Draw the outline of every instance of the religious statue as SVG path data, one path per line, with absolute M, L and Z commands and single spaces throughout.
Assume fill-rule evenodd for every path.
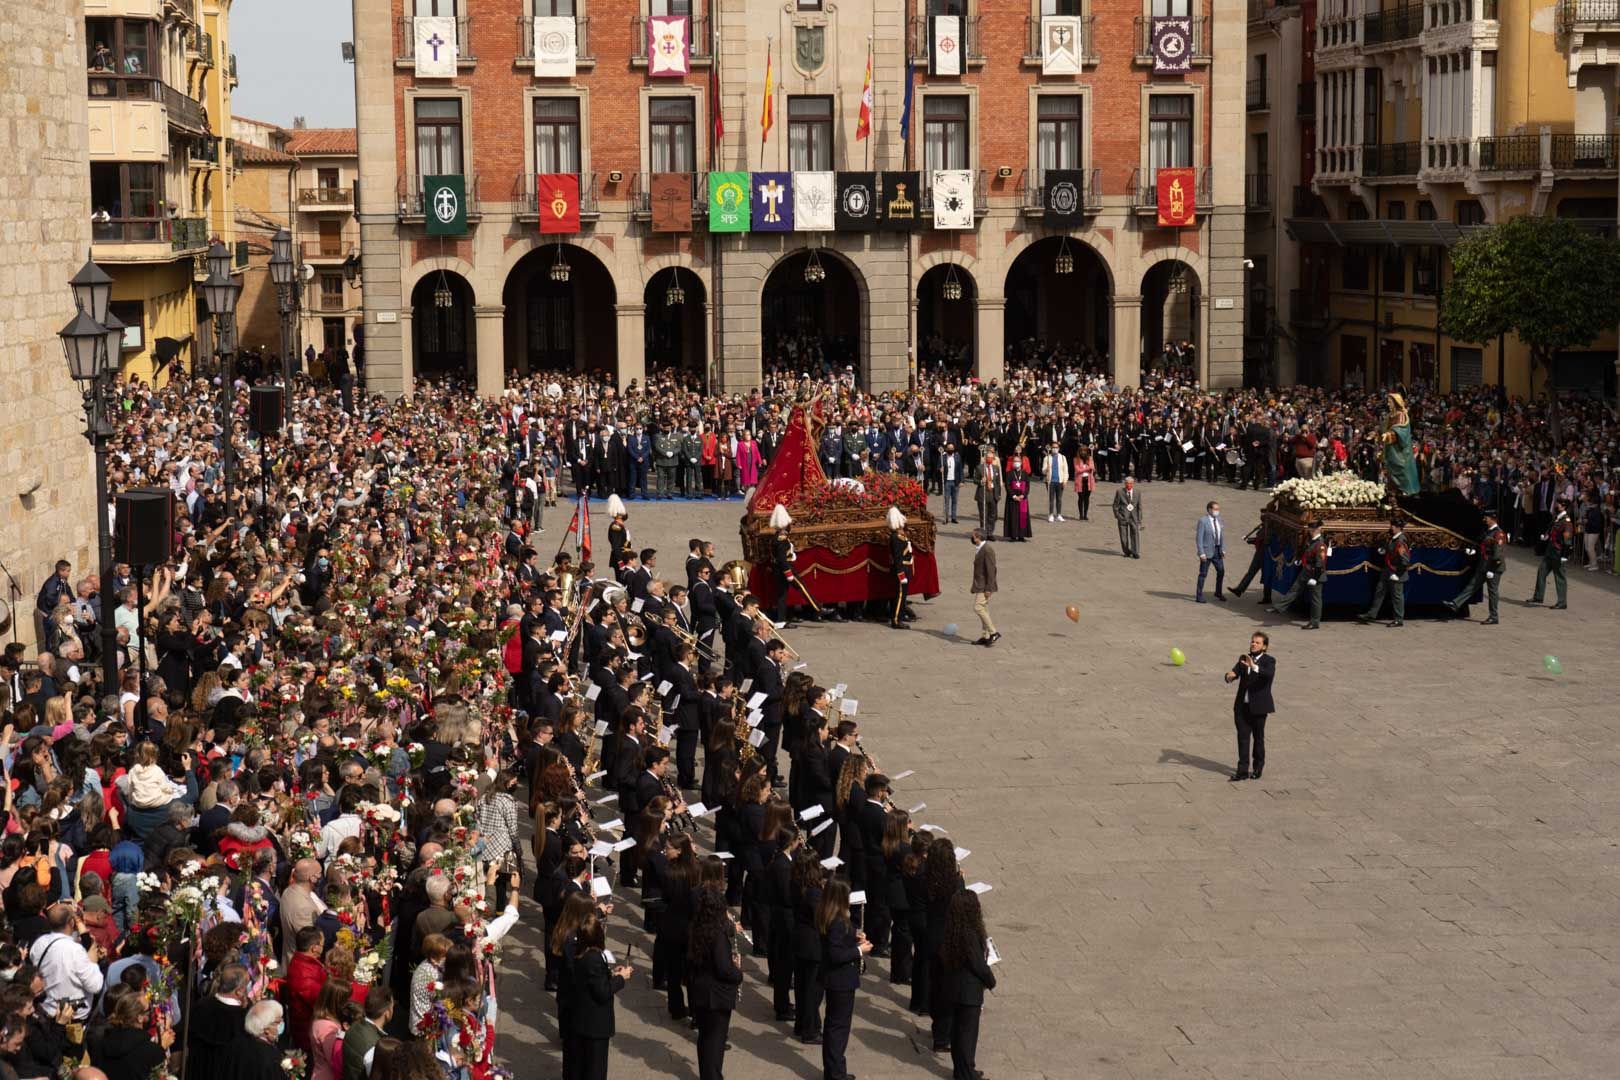
M 1400 494 L 1407 495 L 1416 494 L 1419 490 L 1419 477 L 1414 457 L 1410 419 L 1406 404 L 1400 393 L 1388 394 L 1388 416 L 1382 437 L 1383 447 L 1383 464 L 1386 484 Z

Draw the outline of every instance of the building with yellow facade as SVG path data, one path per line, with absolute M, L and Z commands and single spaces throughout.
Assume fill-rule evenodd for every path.
M 1513 395 L 1545 391 L 1547 373 L 1532 372 L 1528 349 L 1514 339 L 1483 343 L 1454 341 L 1439 328 L 1438 311 L 1451 275 L 1446 252 L 1473 228 L 1529 213 L 1568 217 L 1613 236 L 1617 212 L 1616 77 L 1620 67 L 1620 7 L 1612 0 L 1564 0 L 1544 5 L 1522 0 L 1441 0 L 1401 5 L 1375 0 L 1311 0 L 1297 6 L 1301 56 L 1287 59 L 1302 81 L 1292 99 L 1299 123 L 1271 125 L 1292 144 L 1268 147 L 1274 161 L 1299 162 L 1299 181 L 1291 196 L 1280 193 L 1270 229 L 1250 226 L 1249 243 L 1259 254 L 1298 244 L 1295 277 L 1267 282 L 1276 312 L 1255 348 L 1292 357 L 1298 379 L 1333 386 L 1376 386 L 1421 380 L 1449 388 L 1500 383 Z M 1608 336 L 1558 358 L 1555 378 L 1560 388 L 1615 395 L 1616 338 Z M 1250 47 L 1277 40 L 1278 5 L 1268 0 L 1251 8 Z M 1252 139 L 1249 171 L 1257 172 Z
M 85 0 L 84 15 L 87 78 L 91 225 L 94 258 L 114 277 L 112 311 L 127 325 L 121 362 L 126 374 L 150 379 L 171 362 L 187 368 L 211 351 L 206 320 L 195 285 L 203 276 L 202 255 L 216 238 L 236 248 L 240 267 L 246 254 L 237 244 L 232 192 L 234 142 L 230 137 L 231 91 L 237 81 L 228 39 L 229 0 Z

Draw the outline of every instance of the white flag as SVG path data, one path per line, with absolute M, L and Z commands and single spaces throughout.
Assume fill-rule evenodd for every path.
M 962 69 L 962 43 L 961 28 L 962 20 L 960 16 L 935 16 L 932 20 L 933 45 L 931 73 L 935 75 L 959 76 Z
M 1044 16 L 1041 21 L 1042 47 L 1042 73 L 1052 75 L 1066 75 L 1079 74 L 1081 70 L 1081 19 L 1077 16 Z
M 577 46 L 577 31 L 575 18 L 571 16 L 536 16 L 534 20 L 534 73 L 536 77 L 570 77 L 576 74 Z
M 974 222 L 973 181 L 974 173 L 970 170 L 935 170 L 932 174 L 934 225 L 935 229 L 972 229 Z
M 792 178 L 792 187 L 794 203 L 794 228 L 799 231 L 831 231 L 834 227 L 834 210 L 836 185 L 834 172 L 794 172 Z
M 454 77 L 457 73 L 456 17 L 452 16 L 422 16 L 414 18 L 415 76 L 437 78 Z

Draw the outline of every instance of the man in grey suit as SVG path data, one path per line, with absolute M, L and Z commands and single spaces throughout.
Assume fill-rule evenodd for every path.
M 1133 476 L 1127 476 L 1122 487 L 1115 494 L 1112 507 L 1118 526 L 1123 555 L 1128 558 L 1140 558 L 1140 533 L 1143 522 L 1142 499 Z
M 1003 472 L 992 445 L 986 444 L 981 451 L 981 460 L 976 473 L 977 486 L 976 499 L 979 516 L 978 524 L 987 539 L 995 535 L 997 523 L 1000 519 L 1000 509 L 1003 493 Z
M 981 623 L 983 634 L 973 643 L 991 648 L 1001 636 L 990 617 L 988 606 L 992 597 L 998 590 L 996 555 L 987 541 L 986 533 L 981 529 L 974 529 L 969 536 L 975 546 L 971 591 L 975 598 L 974 610 Z

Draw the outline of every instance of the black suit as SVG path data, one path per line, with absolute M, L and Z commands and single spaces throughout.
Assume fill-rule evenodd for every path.
M 1237 775 L 1248 773 L 1250 765 L 1250 745 L 1252 740 L 1253 775 L 1257 778 L 1261 775 L 1265 760 L 1264 730 L 1268 715 L 1275 711 L 1272 696 L 1272 684 L 1275 672 L 1275 659 L 1268 653 L 1263 653 L 1258 658 L 1255 672 L 1249 673 L 1247 667 L 1240 660 L 1233 668 L 1238 687 L 1233 706 L 1238 748 Z
M 860 831 L 863 868 L 863 884 L 868 898 L 863 919 L 863 928 L 875 948 L 884 948 L 888 944 L 890 921 L 887 868 L 882 848 L 888 813 L 883 804 L 864 799 L 851 809 L 852 821 Z
M 820 936 L 815 925 L 815 915 L 822 893 L 821 888 L 812 886 L 801 891 L 793 888 L 789 882 L 793 914 L 794 995 L 796 1007 L 795 1035 L 802 1039 L 819 1036 L 821 1032 L 821 1002 L 822 990 L 819 977 L 819 967 L 821 955 Z
M 985 990 L 994 990 L 996 983 L 995 976 L 982 954 L 982 950 L 970 952 L 965 966 L 950 973 L 950 991 L 953 1001 L 953 1024 L 952 1047 L 953 1077 L 971 1077 L 976 1074 L 976 1051 Z
M 848 1075 L 845 1058 L 852 1023 L 855 994 L 860 982 L 860 952 L 853 928 L 849 922 L 840 919 L 832 924 L 821 938 L 822 974 L 826 997 L 826 1014 L 823 1032 L 823 1067 L 825 1080 L 841 1080 Z
M 676 727 L 676 748 L 677 784 L 680 789 L 696 788 L 695 773 L 697 745 L 700 737 L 703 699 L 692 672 L 683 665 L 677 664 L 669 676 L 673 686 L 670 697 L 677 700 L 672 719 Z
M 614 995 L 624 987 L 625 979 L 612 973 L 601 950 L 591 949 L 573 957 L 568 973 L 571 978 L 571 998 L 566 1016 L 567 1032 L 576 1040 L 577 1076 L 584 1080 L 605 1080 L 607 1072 L 608 1044 L 615 1031 Z
M 769 779 L 773 785 L 779 782 L 777 755 L 782 729 L 782 701 L 783 685 L 780 665 L 768 656 L 761 656 L 755 673 L 754 692 L 767 694 L 766 700 L 762 705 L 763 718 L 758 726 L 764 737 L 764 741 L 758 748 L 758 752 L 767 765 Z M 759 650 L 763 654 L 763 643 Z
M 794 918 L 791 895 L 792 859 L 779 849 L 769 863 L 764 876 L 770 924 L 767 961 L 769 982 L 773 988 L 773 1004 L 778 1018 L 784 1017 L 793 1007 L 791 999 L 795 953 L 793 939 Z
M 742 973 L 732 956 L 729 939 L 718 934 L 703 954 L 695 958 L 690 970 L 691 1002 L 697 1024 L 697 1043 L 699 1080 L 720 1080 L 731 1015 L 737 1003 Z

